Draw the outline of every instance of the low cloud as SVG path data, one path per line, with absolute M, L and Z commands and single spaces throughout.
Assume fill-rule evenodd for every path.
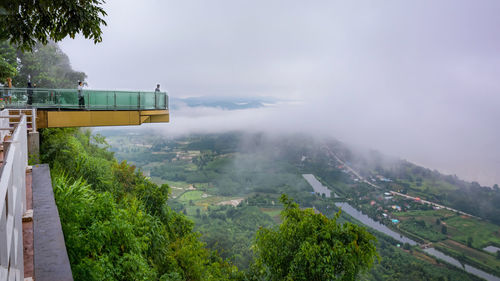
M 171 1 L 143 0 L 139 6 L 136 1 L 125 0 L 106 3 L 108 26 L 104 29 L 103 43 L 96 45 L 82 39 L 63 41 L 62 48 L 68 53 L 74 68 L 87 72 L 89 85 L 94 88 L 153 90 L 157 82 L 174 97 L 205 96 L 247 97 L 264 96 L 301 102 L 268 108 L 230 111 L 218 109 L 184 107 L 172 111 L 171 123 L 159 127 L 167 136 L 183 132 L 217 132 L 236 129 L 275 132 L 299 131 L 314 135 L 329 135 L 347 143 L 373 149 L 484 184 L 500 183 L 500 131 L 497 124 L 500 119 L 500 32 L 499 1 L 489 0 L 477 2 L 462 0 L 382 1 L 317 1 L 311 3 L 295 0 L 279 1 Z
M 280 135 L 302 133 L 320 138 L 333 137 L 349 145 L 366 149 L 376 149 L 387 155 L 405 159 L 432 169 L 436 169 L 447 174 L 455 174 L 464 179 L 490 185 L 500 182 L 500 178 L 497 172 L 500 168 L 500 152 L 494 148 L 498 145 L 491 141 L 493 136 L 479 133 L 482 128 L 478 127 L 474 133 L 460 131 L 462 119 L 434 120 L 431 112 L 418 118 L 390 110 L 384 118 L 375 113 L 388 108 L 374 108 L 373 112 L 362 109 L 358 111 L 342 109 L 342 105 L 333 106 L 329 104 L 319 107 L 317 103 L 295 102 L 280 104 L 270 107 L 240 110 L 227 110 L 210 107 L 180 107 L 171 113 L 171 122 L 167 124 L 151 124 L 146 127 L 168 137 L 172 137 L 194 133 L 220 133 L 230 131 L 263 132 L 272 135 Z M 432 122 L 439 122 L 440 126 L 432 125 Z

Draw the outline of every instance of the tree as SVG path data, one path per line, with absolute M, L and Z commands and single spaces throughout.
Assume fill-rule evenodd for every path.
M 265 279 L 274 280 L 355 280 L 357 274 L 361 271 L 369 268 L 377 255 L 374 245 L 376 238 L 361 227 L 348 223 L 342 225 L 337 223 L 340 212 L 331 220 L 321 214 L 317 214 L 311 209 L 301 210 L 298 205 L 283 194 L 281 198 L 284 208 L 281 214 L 283 222 L 277 229 L 260 228 L 256 236 L 255 252 L 256 256 L 256 268 L 262 268 L 261 272 L 267 272 Z
M 78 81 L 84 81 L 87 75 L 83 72 L 74 71 L 71 66 L 69 58 L 59 47 L 56 43 L 51 42 L 46 45 L 36 44 L 31 52 L 21 53 L 23 52 L 18 52 L 18 58 L 20 62 L 19 73 L 14 79 L 15 86 L 20 87 L 26 87 L 28 80 L 29 75 L 33 83 L 36 83 L 38 88 L 75 88 Z
M 497 250 L 496 255 L 496 257 L 499 261 L 500 259 L 500 250 Z
M 4 83 L 7 77 L 14 77 L 17 73 L 17 61 L 16 52 L 15 48 L 10 45 L 8 41 L 2 41 L 0 44 L 0 83 Z
M 441 233 L 446 235 L 447 233 L 447 227 L 444 225 L 442 225 L 441 229 Z
M 81 33 L 86 39 L 91 39 L 96 43 L 102 41 L 102 33 L 101 26 L 107 24 L 102 18 L 107 15 L 102 6 L 105 0 L 89 0 L 85 1 L 73 0 L 0 0 L 0 40 L 10 40 L 12 44 L 24 50 L 30 50 L 39 42 L 46 45 L 50 40 L 57 42 L 68 36 L 74 38 L 76 34 Z
M 468 237 L 467 240 L 467 245 L 468 247 L 472 247 L 473 239 L 472 237 Z

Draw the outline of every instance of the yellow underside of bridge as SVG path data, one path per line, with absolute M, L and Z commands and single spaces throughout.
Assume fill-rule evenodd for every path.
M 39 109 L 37 112 L 37 128 L 44 128 L 67 127 L 84 127 L 107 126 L 115 126 L 138 125 L 145 123 L 165 123 L 169 122 L 169 110 L 156 110 L 134 111 L 49 111 Z

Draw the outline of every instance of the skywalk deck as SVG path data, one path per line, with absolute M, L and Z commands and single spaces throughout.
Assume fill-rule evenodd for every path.
M 167 92 L 122 91 L 81 90 L 82 102 L 79 97 L 78 89 L 54 89 L 32 88 L 0 88 L 2 99 L 0 106 L 20 109 L 37 108 L 37 128 L 60 127 L 82 127 L 105 126 L 138 125 L 145 123 L 158 123 L 169 122 L 168 97 Z

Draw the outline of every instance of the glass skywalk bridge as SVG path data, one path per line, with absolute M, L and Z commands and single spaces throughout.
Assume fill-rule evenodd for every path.
M 0 93 L 3 99 L 3 106 L 11 108 L 20 108 L 31 107 L 41 109 L 74 109 L 97 110 L 163 110 L 168 109 L 168 96 L 166 92 L 114 91 L 92 90 L 82 90 L 82 94 L 84 98 L 84 106 L 79 106 L 78 89 L 57 89 L 31 88 L 0 88 Z M 9 104 L 9 92 L 11 97 L 11 100 Z
M 129 125 L 139 125 L 143 123 L 158 123 L 169 122 L 168 97 L 167 92 L 121 91 L 89 90 L 82 90 L 83 101 L 80 101 L 78 89 L 55 89 L 33 88 L 0 88 L 1 99 L 0 108 L 19 109 L 36 109 L 37 113 L 36 121 L 39 128 L 52 127 L 83 127 Z

